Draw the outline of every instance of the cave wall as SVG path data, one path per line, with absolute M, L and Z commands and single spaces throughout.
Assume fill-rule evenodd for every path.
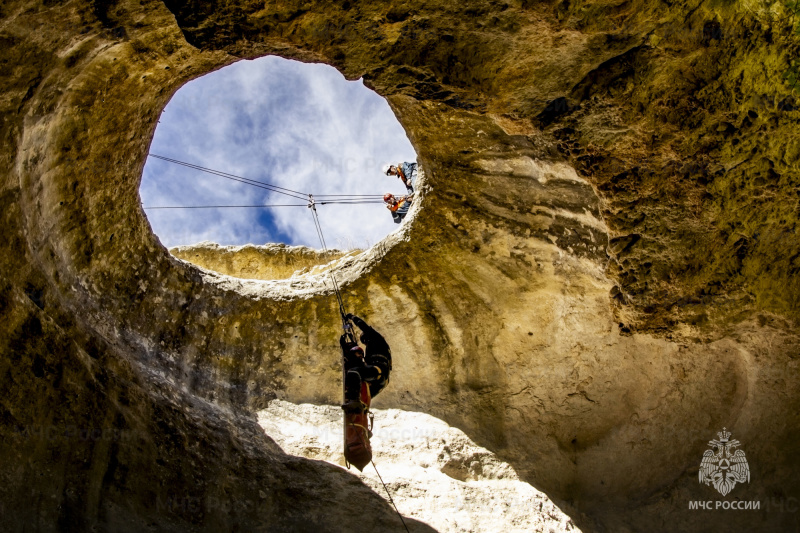
M 370 501 L 372 527 L 393 528 L 388 506 L 353 477 L 316 462 L 285 456 L 255 425 L 251 412 L 274 398 L 330 404 L 338 400 L 337 307 L 321 276 L 263 283 L 206 273 L 172 257 L 150 230 L 136 194 L 150 138 L 169 96 L 188 80 L 237 60 L 269 54 L 331 64 L 385 96 L 406 130 L 426 171 L 420 210 L 400 232 L 339 267 L 346 303 L 390 338 L 396 363 L 391 385 L 375 402 L 439 416 L 514 466 L 520 476 L 548 494 L 585 530 L 707 530 L 709 521 L 732 530 L 797 528 L 797 516 L 768 510 L 744 513 L 687 511 L 688 502 L 717 496 L 696 480 L 706 442 L 725 426 L 745 445 L 753 480 L 735 491 L 741 500 L 783 500 L 797 494 L 797 294 L 797 109 L 782 76 L 797 49 L 789 21 L 772 22 L 764 9 L 723 2 L 439 2 L 391 4 L 301 2 L 5 2 L 2 13 L 2 242 L 0 446 L 0 509 L 11 509 L 11 529 L 187 529 L 344 530 L 352 526 L 351 501 Z
M 355 255 L 363 250 L 340 251 L 336 250 L 321 251 L 302 246 L 289 246 L 282 244 L 224 246 L 208 241 L 193 244 L 177 246 L 169 249 L 171 255 L 207 270 L 244 279 L 271 280 L 283 279 L 314 271 L 315 267 L 319 267 L 347 255 Z

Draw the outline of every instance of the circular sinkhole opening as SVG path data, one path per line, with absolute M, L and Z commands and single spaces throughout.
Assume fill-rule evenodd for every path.
M 405 222 L 398 220 L 408 208 L 409 187 L 422 171 L 410 172 L 416 161 L 416 153 L 386 100 L 365 86 L 362 80 L 348 81 L 335 68 L 270 56 L 238 62 L 191 81 L 177 91 L 161 114 L 144 169 L 140 187 L 142 205 L 154 232 L 175 257 L 224 274 L 251 279 L 283 279 L 346 254 L 355 254 L 372 246 Z M 394 214 L 383 197 L 388 193 L 402 205 Z M 388 175 L 383 172 L 388 163 L 401 169 Z

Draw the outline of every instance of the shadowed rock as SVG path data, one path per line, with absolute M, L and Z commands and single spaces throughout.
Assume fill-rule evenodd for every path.
M 750 460 L 751 482 L 736 486 L 728 497 L 777 503 L 797 495 L 798 355 L 797 120 L 796 99 L 782 77 L 798 47 L 790 26 L 737 3 L 634 2 L 406 3 L 401 7 L 365 2 L 67 2 L 8 1 L 1 6 L 0 240 L 0 506 L 9 530 L 197 530 L 334 531 L 396 528 L 390 505 L 350 475 L 332 466 L 285 455 L 256 427 L 254 413 L 274 399 L 329 404 L 339 401 L 338 310 L 324 270 L 335 267 L 348 308 L 365 316 L 392 344 L 396 372 L 375 406 L 427 412 L 457 427 L 550 497 L 583 531 L 706 530 L 710 521 L 729 530 L 787 530 L 798 527 L 796 515 L 770 511 L 690 512 L 688 502 L 716 500 L 716 492 L 696 480 L 705 445 L 724 426 L 735 434 Z M 158 116 L 173 92 L 189 80 L 239 59 L 267 54 L 332 64 L 352 80 L 359 77 L 387 99 L 408 133 L 426 173 L 413 219 L 372 249 L 294 278 L 268 281 L 239 279 L 203 271 L 171 256 L 150 231 L 136 191 Z M 536 119 L 560 97 L 569 107 Z M 609 237 L 639 236 L 618 251 Z

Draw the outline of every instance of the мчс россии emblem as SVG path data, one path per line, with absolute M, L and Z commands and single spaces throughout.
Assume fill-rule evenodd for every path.
M 699 482 L 707 484 L 711 483 L 722 496 L 726 495 L 735 487 L 736 483 L 749 482 L 750 478 L 749 466 L 744 452 L 740 449 L 733 452 L 734 448 L 740 447 L 740 443 L 737 439 L 729 440 L 731 433 L 724 428 L 722 432 L 718 432 L 719 440 L 713 439 L 708 444 L 713 448 L 704 452 L 699 471 Z

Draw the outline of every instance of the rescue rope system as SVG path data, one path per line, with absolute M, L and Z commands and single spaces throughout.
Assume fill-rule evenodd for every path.
M 286 204 L 203 206 L 160 206 L 142 207 L 146 209 L 193 209 L 216 208 L 256 208 L 279 207 L 306 207 L 311 210 L 316 231 L 323 249 L 323 253 L 327 255 L 328 251 L 318 214 L 315 206 L 329 204 L 348 204 L 383 203 L 382 195 L 316 195 L 329 200 L 319 201 L 312 195 L 235 175 L 166 157 L 150 153 L 149 156 L 172 163 L 208 173 L 264 189 L 274 193 L 286 195 L 299 200 L 306 200 L 305 204 Z M 331 269 L 329 273 L 336 297 L 344 334 L 350 342 L 357 343 L 354 324 L 348 320 L 340 288 Z M 410 533 L 408 528 L 376 466 L 371 456 L 370 461 L 390 501 L 407 532 Z M 346 375 L 344 353 L 342 359 L 342 374 L 343 396 Z M 369 413 L 370 421 L 370 428 L 354 424 L 363 429 L 367 435 L 371 435 L 372 423 L 372 413 Z M 345 457 L 345 462 L 349 470 L 350 465 Z M 345 416 L 345 432 L 346 434 L 347 421 Z M 361 435 L 362 443 L 366 445 Z
M 167 157 L 154 154 L 147 154 L 151 157 L 175 164 L 221 177 L 225 179 L 242 183 L 271 192 L 284 195 L 305 202 L 313 195 L 298 191 L 255 180 Z M 372 204 L 383 203 L 382 195 L 376 194 L 317 194 L 314 205 L 341 204 L 353 205 L 358 204 Z M 309 203 L 296 203 L 294 204 L 235 205 L 179 206 L 148 206 L 143 208 L 147 210 L 158 209 L 192 209 L 215 208 L 260 208 L 283 207 L 307 207 Z
M 344 332 L 351 342 L 356 343 L 357 341 L 353 323 L 347 319 L 347 313 L 346 313 L 340 289 L 331 269 L 329 273 L 334 289 L 338 304 Z M 315 225 L 324 253 L 327 254 L 327 248 L 316 208 L 316 203 L 313 195 L 308 194 L 308 207 L 312 212 Z M 379 478 L 391 504 L 392 504 L 406 531 L 410 533 L 402 515 L 397 508 L 389 490 L 382 478 L 372 458 L 370 458 L 370 462 Z M 372 423 L 372 413 L 369 413 L 370 423 L 368 428 L 355 424 L 363 429 L 366 434 L 371 435 Z M 342 373 L 343 395 L 344 396 L 345 373 L 344 354 L 342 355 Z M 361 437 L 362 443 L 366 446 L 362 435 Z M 345 431 L 346 429 L 347 421 L 345 416 Z M 347 464 L 348 470 L 350 465 Z

